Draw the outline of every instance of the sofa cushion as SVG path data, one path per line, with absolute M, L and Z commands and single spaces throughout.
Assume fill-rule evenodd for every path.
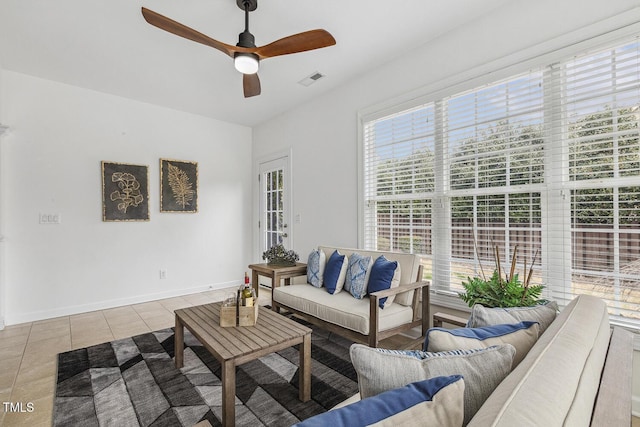
M 462 375 L 465 380 L 465 394 L 464 401 L 465 423 L 469 421 L 499 383 L 509 374 L 515 351 L 511 345 L 494 346 L 486 349 L 465 350 L 435 353 L 418 351 L 389 350 L 372 348 L 359 344 L 352 344 L 350 351 L 351 359 L 358 376 L 358 383 L 361 397 L 365 398 L 416 381 L 444 375 Z
M 369 277 L 373 263 L 373 260 L 371 256 L 364 256 L 358 253 L 354 253 L 349 257 L 344 289 L 344 290 L 350 292 L 356 299 L 362 299 L 366 294 Z
M 308 258 L 307 269 L 307 279 L 308 283 L 316 287 L 323 287 L 323 278 L 326 261 L 326 256 L 324 252 L 316 249 L 311 252 Z
M 395 287 L 399 286 L 400 275 L 401 275 L 399 265 L 397 261 L 390 261 L 385 258 L 384 255 L 379 256 L 373 264 L 367 287 L 367 293 L 372 293 L 378 291 L 389 289 L 392 287 L 392 283 L 395 279 Z M 384 308 L 388 300 L 390 305 L 392 301 L 392 297 L 384 297 L 379 299 L 379 304 L 380 308 Z
M 463 411 L 464 379 L 458 375 L 456 376 L 438 377 L 409 384 L 354 403 L 350 405 L 315 416 L 295 425 L 301 427 L 353 427 L 373 425 L 383 427 L 394 427 L 400 425 L 413 425 L 419 420 L 420 425 L 427 425 L 451 427 L 461 427 L 463 418 Z
M 558 310 L 558 306 L 556 302 L 547 302 L 547 303 L 530 307 L 492 308 L 485 307 L 480 304 L 475 304 L 472 308 L 471 314 L 467 323 L 467 327 L 473 328 L 501 324 L 517 323 L 523 321 L 534 321 L 539 323 L 540 327 L 540 334 L 541 336 L 551 323 L 555 320 Z
M 339 293 L 343 288 L 346 275 L 346 271 L 348 263 L 348 259 L 346 255 L 342 255 L 336 249 L 327 261 L 324 273 L 324 285 L 329 293 L 332 294 Z
M 607 306 L 602 300 L 588 295 L 580 295 L 573 300 L 561 312 L 518 367 L 504 380 L 470 422 L 469 426 L 560 425 L 590 425 L 592 411 L 609 342 L 610 330 Z M 552 398 L 549 391 L 553 390 Z
M 460 328 L 454 329 L 432 328 L 427 331 L 424 344 L 424 350 L 434 352 L 461 349 L 471 349 L 484 348 L 500 344 L 511 344 L 516 350 L 512 368 L 518 365 L 537 341 L 538 337 L 539 325 L 535 322 L 522 322 L 515 324 L 507 324 L 476 328 Z
M 369 331 L 370 301 L 368 297 L 358 301 L 350 293 L 342 292 L 331 295 L 321 288 L 316 288 L 307 283 L 273 288 L 272 300 L 320 319 L 368 336 Z M 393 304 L 383 310 L 379 310 L 379 332 L 406 324 L 411 322 L 413 317 L 412 308 L 398 304 Z

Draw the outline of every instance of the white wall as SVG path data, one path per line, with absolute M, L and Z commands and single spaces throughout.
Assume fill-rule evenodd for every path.
M 308 103 L 254 128 L 253 156 L 258 158 L 274 151 L 291 149 L 294 161 L 293 181 L 293 212 L 301 214 L 301 223 L 295 223 L 293 247 L 304 259 L 312 248 L 319 244 L 353 247 L 358 245 L 358 199 L 357 179 L 358 113 L 377 105 L 388 104 L 391 99 L 399 103 L 500 69 L 529 59 L 638 21 L 638 0 L 617 0 L 606 2 L 595 0 L 542 0 L 538 1 L 514 0 L 503 8 L 463 28 L 452 31 L 409 55 L 393 58 L 385 65 L 369 72 L 323 97 Z M 634 396 L 640 395 L 640 375 L 636 372 L 634 379 Z
M 1 72 L 2 113 L 0 121 L 12 127 L 3 141 L 5 193 L 2 197 L 6 242 L 5 307 L 6 323 L 11 324 L 176 295 L 238 283 L 242 278 L 251 254 L 250 214 L 251 208 L 251 128 L 244 127 L 6 71 Z M 102 222 L 101 165 L 103 161 L 149 165 L 150 222 Z M 199 212 L 195 214 L 159 213 L 159 158 L 197 161 L 199 168 Z M 61 225 L 38 224 L 40 213 L 61 215 Z M 167 269 L 167 279 L 160 280 L 159 269 Z

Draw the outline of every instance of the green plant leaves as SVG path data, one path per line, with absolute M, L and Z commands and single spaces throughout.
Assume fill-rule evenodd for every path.
M 494 270 L 493 274 L 487 281 L 479 277 L 469 278 L 461 283 L 466 292 L 459 294 L 461 299 L 471 307 L 477 303 L 487 307 L 508 307 L 531 306 L 540 303 L 539 298 L 544 287 L 543 285 L 524 286 L 519 279 L 518 274 L 514 274 L 508 281 L 501 278 L 497 270 Z

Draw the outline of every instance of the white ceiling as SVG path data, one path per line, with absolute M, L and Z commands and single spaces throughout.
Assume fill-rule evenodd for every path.
M 289 35 L 322 27 L 335 37 L 337 44 L 328 48 L 268 59 L 262 62 L 259 74 L 262 86 L 262 95 L 246 99 L 242 95 L 242 76 L 234 68 L 230 58 L 216 50 L 157 29 L 144 21 L 140 9 L 144 6 L 225 43 L 236 44 L 238 35 L 244 28 L 244 17 L 235 0 L 0 0 L 0 66 L 5 69 L 248 126 L 256 125 L 367 72 L 491 11 L 509 0 L 258 0 L 258 9 L 250 14 L 250 29 L 260 46 Z M 316 70 L 327 76 L 308 88 L 296 83 Z

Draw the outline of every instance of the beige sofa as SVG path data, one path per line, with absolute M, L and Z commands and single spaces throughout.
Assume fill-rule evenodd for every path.
M 633 346 L 631 333 L 619 328 L 611 329 L 606 304 L 598 298 L 582 295 L 576 298 L 565 308 L 532 348 L 522 362 L 502 382 L 472 419 L 468 426 L 551 426 L 556 425 L 579 426 L 629 426 L 631 419 L 631 386 Z
M 365 256 L 371 256 L 374 260 L 382 254 L 390 261 L 397 261 L 400 266 L 400 287 L 374 293 L 360 300 L 353 297 L 349 292 L 344 291 L 331 295 L 323 288 L 317 288 L 307 284 L 295 284 L 287 286 L 274 285 L 272 292 L 272 308 L 277 311 L 282 308 L 295 313 L 314 324 L 352 340 L 364 343 L 376 348 L 381 340 L 401 332 L 420 326 L 424 335 L 429 326 L 429 282 L 422 280 L 422 267 L 418 256 L 410 254 L 322 246 L 318 248 L 325 253 L 327 261 L 336 248 L 341 254 L 349 256 L 355 252 Z M 396 294 L 394 302 L 381 310 L 378 305 L 379 299 Z
M 468 426 L 502 426 L 506 427 L 519 426 L 631 426 L 631 388 L 633 345 L 633 334 L 623 329 L 610 327 L 606 304 L 598 298 L 582 295 L 574 299 L 560 313 L 546 331 L 542 334 L 523 360 L 497 387 L 470 421 Z M 338 405 L 340 407 L 358 400 L 357 395 Z

